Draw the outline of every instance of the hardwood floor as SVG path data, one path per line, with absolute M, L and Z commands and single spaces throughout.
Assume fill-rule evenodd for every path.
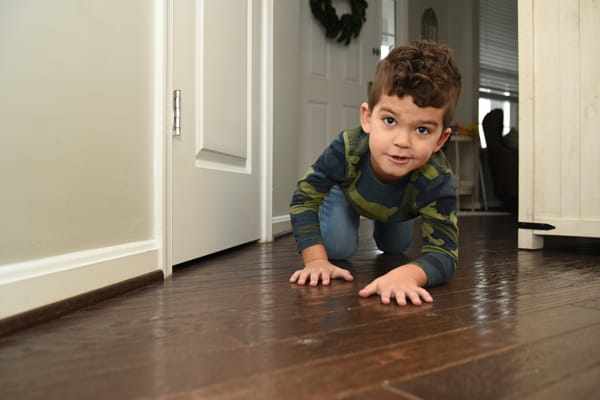
M 360 253 L 343 265 L 351 269 L 356 279 L 351 283 L 336 281 L 329 287 L 297 287 L 286 282 L 300 262 L 291 236 L 282 237 L 270 244 L 252 244 L 178 267 L 173 278 L 77 311 L 50 322 L 0 338 L 0 399 L 128 399 L 145 398 L 178 399 L 516 399 L 592 399 L 600 390 L 600 241 L 589 239 L 548 238 L 545 250 L 532 252 L 516 250 L 516 221 L 507 216 L 479 217 L 460 217 L 460 266 L 450 284 L 430 290 L 435 300 L 432 305 L 402 307 L 381 305 L 378 298 L 359 299 L 356 292 L 371 280 L 405 258 L 378 255 L 364 222 Z M 408 253 L 415 255 L 420 243 L 416 243 Z

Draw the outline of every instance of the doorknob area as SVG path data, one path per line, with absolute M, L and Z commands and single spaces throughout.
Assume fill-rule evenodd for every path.
M 372 50 L 372 54 L 375 56 L 380 57 L 381 55 L 381 49 L 376 47 L 373 47 Z
M 180 124 L 181 118 L 181 90 L 174 90 L 173 93 L 173 136 L 181 136 L 181 128 Z

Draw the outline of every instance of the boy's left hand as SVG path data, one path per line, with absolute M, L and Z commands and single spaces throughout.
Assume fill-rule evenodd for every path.
M 407 304 L 408 299 L 415 305 L 420 305 L 424 302 L 431 303 L 433 299 L 429 292 L 422 287 L 428 281 L 424 271 L 419 266 L 412 264 L 408 264 L 397 268 L 376 279 L 359 291 L 359 296 L 364 297 L 368 297 L 374 294 L 378 294 L 381 298 L 382 303 L 387 304 L 391 304 L 391 298 L 395 298 L 398 305 L 403 306 Z

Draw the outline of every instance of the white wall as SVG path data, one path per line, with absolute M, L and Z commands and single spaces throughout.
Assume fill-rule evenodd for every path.
M 50 2 L 31 0 L 3 0 L 0 4 L 0 152 L 0 180 L 2 187 L 0 206 L 0 318 L 155 270 L 159 268 L 156 222 L 155 182 L 161 183 L 155 176 L 155 109 L 157 81 L 155 75 L 155 3 L 145 0 L 88 2 L 60 0 Z
M 274 92 L 273 111 L 273 234 L 282 233 L 291 229 L 289 222 L 289 203 L 300 174 L 298 170 L 300 145 L 306 136 L 300 131 L 302 114 L 300 90 L 301 72 L 301 57 L 305 56 L 300 53 L 300 1 L 274 1 L 274 75 L 273 88 Z

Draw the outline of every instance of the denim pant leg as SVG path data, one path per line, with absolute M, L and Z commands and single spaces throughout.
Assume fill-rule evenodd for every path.
M 319 211 L 320 227 L 324 245 L 329 259 L 336 260 L 341 260 L 351 257 L 355 252 L 358 246 L 358 240 L 359 214 L 351 207 L 341 189 L 337 185 L 332 187 L 330 192 L 323 202 Z
M 393 223 L 375 222 L 374 225 L 373 237 L 379 250 L 389 253 L 401 253 L 407 250 L 410 246 L 412 239 L 412 234 L 413 220 Z

